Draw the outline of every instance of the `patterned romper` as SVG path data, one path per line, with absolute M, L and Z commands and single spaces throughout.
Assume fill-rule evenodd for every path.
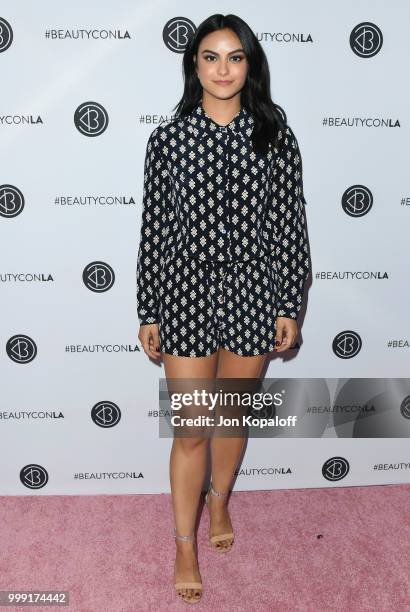
M 204 111 L 201 100 L 190 113 L 167 124 L 160 124 L 152 132 L 147 143 L 144 170 L 143 209 L 137 267 L 137 311 L 140 325 L 158 323 L 161 351 L 174 355 L 195 357 L 211 355 L 221 347 L 242 356 L 261 355 L 274 350 L 277 315 L 296 319 L 301 308 L 304 284 L 310 269 L 309 261 L 301 168 L 301 157 L 296 138 L 288 125 L 281 135 L 285 142 L 279 150 L 270 146 L 267 155 L 254 151 L 251 140 L 254 121 L 252 114 L 243 107 L 227 126 L 218 125 Z

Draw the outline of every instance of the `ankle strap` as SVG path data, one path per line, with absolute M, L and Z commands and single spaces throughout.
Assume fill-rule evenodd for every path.
M 212 493 L 217 496 L 222 497 L 226 497 L 229 493 L 229 491 L 224 493 L 223 492 L 219 492 L 214 489 L 212 485 L 212 483 L 211 482 L 209 488 Z
M 194 534 L 186 535 L 185 536 L 177 535 L 175 526 L 174 528 L 174 537 L 179 540 L 186 541 L 192 540 L 194 538 Z

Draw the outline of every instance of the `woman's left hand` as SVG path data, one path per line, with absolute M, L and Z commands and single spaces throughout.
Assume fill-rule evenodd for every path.
M 276 347 L 275 346 L 275 351 L 280 352 L 287 350 L 292 347 L 296 339 L 298 331 L 297 321 L 295 319 L 284 317 L 277 317 L 276 322 L 276 334 L 275 341 L 279 341 L 280 344 Z

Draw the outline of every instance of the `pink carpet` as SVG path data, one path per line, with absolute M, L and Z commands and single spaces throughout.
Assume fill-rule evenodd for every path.
M 186 610 L 214 610 L 226 612 L 355 612 L 398 612 L 410 610 L 409 570 L 410 558 L 410 484 L 362 487 L 244 492 L 234 492 L 229 502 L 236 538 L 233 550 L 225 555 L 211 551 L 207 543 L 208 515 L 201 502 L 202 515 L 198 535 L 200 569 L 204 586 L 202 601 L 194 605 L 179 602 L 173 590 L 172 579 L 175 544 L 172 535 L 173 521 L 170 495 L 86 496 L 17 496 L 1 498 L 0 523 L 1 527 L 0 590 L 65 590 L 70 592 L 70 606 L 59 609 L 75 612 L 124 612 Z M 43 610 L 56 608 L 19 606 L 16 610 Z

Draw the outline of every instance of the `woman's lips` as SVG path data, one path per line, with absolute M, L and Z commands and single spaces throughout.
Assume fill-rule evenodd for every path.
M 233 82 L 232 81 L 228 81 L 224 80 L 225 81 L 216 81 L 217 84 L 220 85 L 224 86 L 229 85 Z

